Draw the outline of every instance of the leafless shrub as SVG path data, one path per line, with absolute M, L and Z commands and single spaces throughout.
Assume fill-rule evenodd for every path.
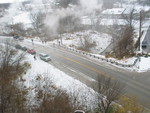
M 13 80 L 16 79 L 18 74 L 21 74 L 23 69 L 21 65 L 21 61 L 23 60 L 24 55 L 22 54 L 18 54 L 17 52 L 7 40 L 6 42 L 0 43 L 0 82 L 0 112 L 3 113 L 15 113 L 13 112 L 19 113 L 20 111 L 24 112 L 24 107 L 20 107 L 23 106 L 24 106 L 24 97 L 21 92 L 23 91 L 21 90 L 19 90 L 14 83 Z
M 137 18 L 137 14 L 135 13 L 135 9 L 132 9 L 129 14 L 124 14 L 125 11 L 126 13 L 126 8 L 122 14 L 122 17 L 126 20 L 126 24 L 131 27 L 133 27 L 136 22 L 134 20 L 138 19 Z
M 53 97 L 50 98 L 52 99 L 44 99 L 38 110 L 38 113 L 63 113 L 61 112 L 68 113 L 72 113 L 75 109 L 74 110 L 73 105 L 71 105 L 70 101 L 71 101 L 67 93 L 61 90 L 57 90 L 55 94 L 57 94 Z
M 111 54 L 112 56 L 116 58 L 121 59 L 125 57 L 130 57 L 134 55 L 134 50 L 135 50 L 134 46 L 133 37 L 133 31 L 134 29 L 132 27 L 126 26 L 124 30 L 123 29 L 122 34 L 120 40 L 119 38 L 117 43 L 115 47 L 114 45 L 113 52 Z
M 109 109 L 110 109 L 111 105 L 114 101 L 118 100 L 121 95 L 123 94 L 124 90 L 124 84 L 123 84 L 116 80 L 114 80 L 110 78 L 106 77 L 102 75 L 100 76 L 98 76 L 98 93 L 96 97 L 97 97 L 98 112 L 99 110 L 102 113 L 108 113 Z
M 125 57 L 132 57 L 134 54 L 135 48 L 133 39 L 134 37 L 134 27 L 135 21 L 133 20 L 137 19 L 137 14 L 136 14 L 134 9 L 133 8 L 129 14 L 124 14 L 123 12 L 122 16 L 126 21 L 126 25 L 124 26 L 115 25 L 115 26 L 113 25 L 112 29 L 109 29 L 110 33 L 111 33 L 113 38 L 112 43 L 113 41 L 113 47 L 112 51 L 108 54 L 107 55 L 107 56 L 111 56 L 116 58 L 121 59 Z
M 85 36 L 82 37 L 81 35 L 79 39 L 80 39 L 81 46 L 77 49 L 79 49 L 84 51 L 88 51 L 89 52 L 91 48 L 92 48 L 96 46 L 96 43 L 91 41 L 90 37 L 88 36 L 90 35 L 87 35 Z
M 64 33 L 75 32 L 80 26 L 80 21 L 79 17 L 77 17 L 72 14 L 68 15 L 66 17 L 62 18 L 59 19 L 59 23 L 58 26 L 59 24 L 57 31 L 60 36 L 59 38 L 61 39 L 61 43 L 62 43 L 62 39 L 61 35 Z
M 26 36 L 26 31 L 23 24 L 21 23 L 17 23 L 19 24 L 8 25 L 8 26 L 14 34 L 15 33 L 16 33 L 20 36 Z
M 32 25 L 37 36 L 41 36 L 43 33 L 42 34 L 42 29 L 44 25 L 44 20 L 46 16 L 46 14 L 40 11 L 36 12 L 33 12 L 31 8 L 30 12 L 30 16 L 32 23 Z
M 38 113 L 63 113 L 61 112 L 68 113 L 72 113 L 76 109 L 82 108 L 82 105 L 78 103 L 80 102 L 77 100 L 79 100 L 78 96 L 74 93 L 70 94 L 66 91 L 61 89 L 54 84 L 51 79 L 53 79 L 48 76 L 48 74 L 42 74 L 44 75 L 39 75 L 36 77 L 36 81 L 35 92 L 36 93 L 35 100 L 34 99 L 35 103 L 37 100 L 38 104 L 34 109 L 33 107 L 33 112 Z

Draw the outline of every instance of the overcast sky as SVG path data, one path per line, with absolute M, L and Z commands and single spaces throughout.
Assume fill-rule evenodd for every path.
M 23 1 L 28 1 L 26 0 L 0 0 L 0 3 L 10 3 Z

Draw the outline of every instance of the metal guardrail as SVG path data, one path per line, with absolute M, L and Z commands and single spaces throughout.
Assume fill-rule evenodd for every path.
M 140 61 L 140 59 L 138 56 L 137 59 L 136 58 L 133 64 L 123 64 L 115 61 L 111 59 L 102 58 L 102 57 L 94 55 L 84 51 L 78 50 L 73 48 L 60 45 L 55 45 L 55 44 L 52 46 L 57 47 L 61 47 L 67 50 L 75 52 L 81 54 L 92 57 L 96 59 L 97 59 L 108 62 L 112 64 L 113 64 L 124 67 L 131 67 L 135 66 L 138 61 Z

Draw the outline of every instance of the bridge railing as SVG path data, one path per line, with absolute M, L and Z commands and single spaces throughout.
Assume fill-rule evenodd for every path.
M 101 56 L 94 55 L 94 54 L 79 50 L 73 48 L 60 45 L 54 45 L 52 46 L 59 47 L 60 47 L 64 49 L 78 53 L 84 55 L 89 56 L 96 59 L 103 61 L 105 61 L 118 66 L 125 67 L 131 67 L 135 66 L 138 61 L 140 61 L 140 59 L 141 58 L 137 57 L 132 64 L 124 64 L 116 61 L 112 59 L 108 59 Z

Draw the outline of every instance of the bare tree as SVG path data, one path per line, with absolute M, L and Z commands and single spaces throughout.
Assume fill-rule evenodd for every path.
M 35 109 L 36 113 L 63 113 L 61 112 L 66 113 L 71 113 L 75 111 L 75 109 L 80 108 L 82 108 L 81 105 L 77 105 L 77 100 L 78 100 L 75 95 L 71 95 L 71 96 L 64 90 L 62 90 L 55 86 L 51 80 L 51 78 L 47 77 L 45 77 L 46 75 L 44 77 L 40 76 L 39 75 L 36 79 L 38 83 L 37 84 L 35 91 L 37 91 L 36 96 L 37 101 L 39 101 L 40 106 Z
M 77 17 L 71 14 L 69 15 L 68 15 L 65 17 L 59 19 L 59 25 L 57 30 L 59 34 L 61 41 L 62 44 L 62 36 L 61 36 L 63 33 L 72 32 L 76 30 L 80 25 L 80 19 Z
M 70 3 L 70 0 L 60 0 L 58 1 L 60 6 L 64 8 L 67 8 Z
M 127 25 L 129 25 L 130 27 L 133 27 L 133 25 L 135 24 L 135 21 L 134 20 L 136 20 L 138 17 L 137 13 L 135 13 L 135 9 L 132 9 L 129 13 L 129 14 L 124 14 L 126 12 L 126 8 L 122 14 L 123 19 L 125 19 L 127 23 Z M 128 13 L 128 12 L 127 13 Z
M 44 24 L 44 20 L 46 16 L 46 14 L 40 11 L 36 12 L 33 12 L 31 9 L 30 13 L 30 17 L 32 22 L 33 29 L 34 27 L 35 32 L 37 35 L 38 36 L 41 34 L 43 33 L 41 32 Z
M 16 97 L 17 95 L 20 96 L 18 94 L 13 91 L 15 91 L 14 88 L 16 89 L 16 87 L 14 85 L 12 80 L 14 80 L 17 76 L 18 74 L 22 72 L 21 64 L 20 64 L 24 57 L 24 55 L 22 54 L 18 54 L 16 50 L 11 46 L 12 42 L 10 43 L 7 41 L 2 42 L 4 43 L 0 43 L 0 82 L 1 80 L 0 85 L 0 112 L 2 113 L 6 112 L 7 113 L 7 112 L 12 113 L 8 110 L 10 110 L 14 104 L 14 99 L 18 97 Z
M 10 30 L 11 28 L 12 33 L 15 33 L 21 36 L 26 36 L 26 31 L 23 24 L 22 23 L 18 23 L 18 24 L 9 25 L 7 26 Z
M 80 39 L 81 46 L 77 49 L 80 49 L 86 51 L 90 51 L 91 48 L 96 46 L 96 43 L 95 42 L 91 42 L 90 37 L 91 36 L 88 35 L 84 36 L 80 36 L 79 40 Z
M 96 30 L 99 31 L 100 25 L 102 18 L 101 11 L 97 10 L 93 11 L 95 12 L 89 14 L 89 16 L 91 23 L 91 28 L 92 30 Z
M 142 27 L 145 21 L 146 16 L 146 12 L 142 10 L 141 9 L 139 16 L 139 36 L 137 41 L 135 45 L 136 49 L 138 47 L 139 52 L 140 51 L 140 47 L 141 45 L 140 44 L 142 35 L 143 35 Z
M 102 75 L 100 76 L 98 76 L 98 92 L 97 97 L 98 105 L 98 109 L 99 109 L 101 113 L 108 113 L 109 110 L 111 105 L 114 101 L 118 100 L 121 95 L 122 95 L 124 91 L 124 87 L 125 85 L 116 80 L 114 80 L 110 78 L 106 77 Z
M 133 19 L 131 15 L 131 17 L 132 19 L 129 19 L 128 21 L 128 17 L 126 21 L 129 22 L 125 25 L 121 25 L 115 24 L 109 28 L 107 28 L 108 32 L 108 33 L 112 35 L 112 51 L 108 54 L 111 56 L 115 58 L 121 59 L 125 57 L 130 57 L 134 55 L 134 52 L 135 48 L 133 39 L 134 37 L 134 28 L 133 24 L 134 26 L 133 22 L 134 23 L 133 21 L 132 23 Z
M 114 46 L 112 54 L 113 52 L 113 57 L 120 59 L 124 58 L 125 57 L 129 57 L 134 55 L 134 50 L 133 35 L 134 35 L 133 30 L 134 30 L 133 28 L 129 26 L 125 26 L 122 30 L 122 32 L 117 42 L 116 46 Z
M 63 112 L 68 113 L 70 113 L 74 111 L 73 107 L 72 106 L 74 105 L 71 105 L 70 100 L 70 99 L 67 93 L 61 90 L 57 90 L 54 97 L 52 99 L 52 96 L 50 100 L 50 97 L 48 100 L 48 98 L 43 100 L 42 104 L 41 102 L 41 106 L 40 106 L 38 111 L 40 112 L 38 113 L 63 113 L 61 112 L 65 113 Z

